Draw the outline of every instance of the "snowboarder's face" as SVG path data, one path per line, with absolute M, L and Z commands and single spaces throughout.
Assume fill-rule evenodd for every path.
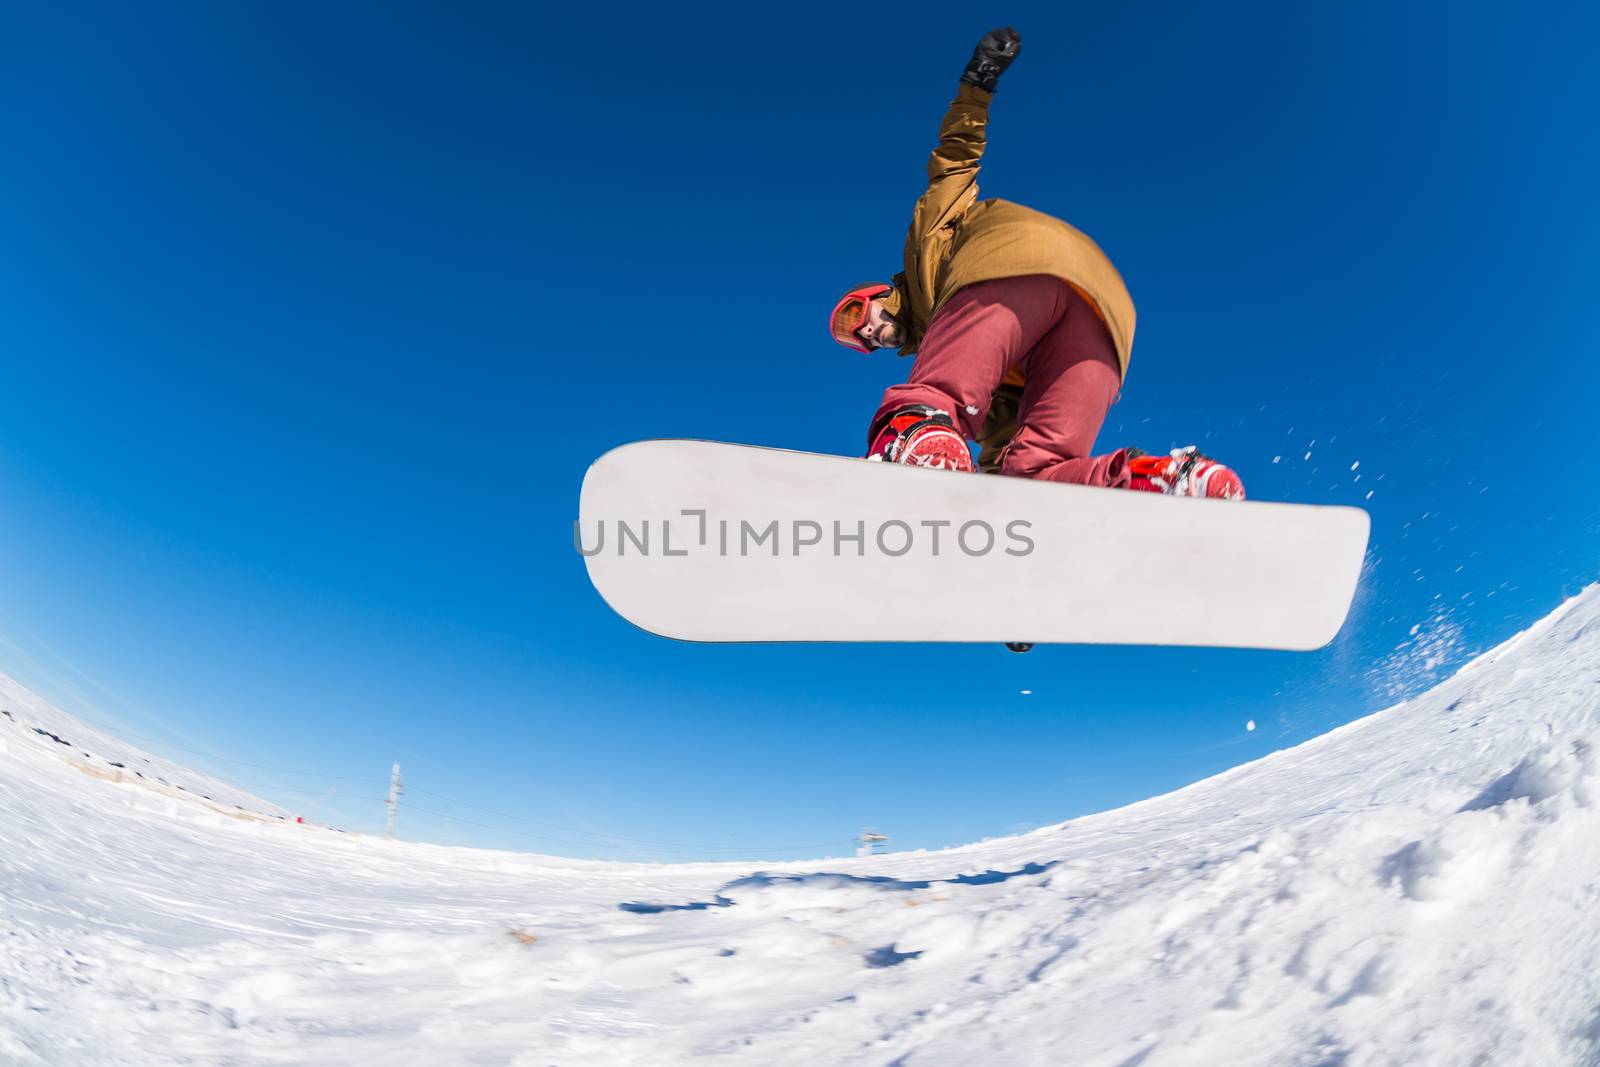
M 869 302 L 867 321 L 857 333 L 869 345 L 875 348 L 891 348 L 900 347 L 904 342 L 901 324 L 886 312 L 881 301 L 874 299 Z

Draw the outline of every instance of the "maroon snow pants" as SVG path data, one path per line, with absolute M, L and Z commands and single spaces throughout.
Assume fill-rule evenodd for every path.
M 936 312 L 922 341 L 908 383 L 889 388 L 876 418 L 911 404 L 927 404 L 951 414 L 968 438 L 977 439 L 994 392 L 1011 369 L 1020 366 L 1026 377 L 1018 415 L 1019 429 L 1002 455 L 1002 474 L 1098 486 L 1124 486 L 1129 482 L 1125 450 L 1095 457 L 1089 452 L 1120 386 L 1119 364 L 1109 332 L 1092 307 L 1067 282 L 1049 275 L 1029 275 L 978 282 L 959 290 Z

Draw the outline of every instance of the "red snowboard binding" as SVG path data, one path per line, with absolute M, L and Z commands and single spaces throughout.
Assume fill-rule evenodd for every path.
M 1156 492 L 1170 495 L 1237 500 L 1244 500 L 1245 494 L 1241 480 L 1233 470 L 1199 453 L 1195 445 L 1174 450 L 1167 456 L 1148 455 L 1137 449 L 1128 449 L 1128 461 L 1132 478 L 1129 489 Z
M 939 469 L 974 472 L 975 466 L 966 440 L 947 413 L 927 405 L 915 405 L 892 413 L 876 427 L 866 459 L 876 461 Z

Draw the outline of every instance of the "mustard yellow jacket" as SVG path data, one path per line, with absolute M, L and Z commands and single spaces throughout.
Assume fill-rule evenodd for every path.
M 986 141 L 985 130 L 992 93 L 962 82 L 941 124 L 939 142 L 928 163 L 929 187 L 916 203 L 903 254 L 904 271 L 893 278 L 894 292 L 885 307 L 906 325 L 908 339 L 900 354 L 914 354 L 934 314 L 953 293 L 976 282 L 1032 274 L 1051 274 L 1073 285 L 1106 322 L 1125 378 L 1135 329 L 1135 308 L 1123 281 L 1105 253 L 1084 233 L 1054 217 L 1003 199 L 978 200 L 976 178 Z

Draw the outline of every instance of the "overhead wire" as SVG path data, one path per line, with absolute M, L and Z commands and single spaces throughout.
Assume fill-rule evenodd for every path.
M 408 805 L 408 810 L 430 815 L 465 824 L 538 840 L 589 847 L 601 846 L 624 850 L 677 853 L 699 851 L 731 852 L 750 851 L 769 851 L 774 849 L 768 848 L 741 849 L 737 846 L 688 846 L 672 849 L 635 848 L 628 845 L 607 845 L 591 841 L 575 841 L 497 826 L 413 805 Z M 775 849 L 782 851 L 801 851 L 807 849 L 838 846 L 838 841 L 801 846 L 782 846 Z
M 836 841 L 800 845 L 766 846 L 675 842 L 620 835 L 553 823 L 491 808 L 409 784 L 404 787 L 406 792 L 431 796 L 451 804 L 469 808 L 502 818 L 604 841 L 567 839 L 515 830 L 407 804 L 406 809 L 461 823 L 533 839 L 585 847 L 599 847 L 650 852 L 797 852 L 838 846 Z M 157 744 L 172 750 L 200 756 L 215 761 L 269 772 L 373 784 L 377 776 L 361 777 L 288 769 L 220 756 L 201 750 L 189 748 L 81 716 L 73 716 L 84 724 L 109 732 L 113 741 L 125 736 Z M 352 800 L 387 804 L 388 798 L 356 796 L 282 786 L 267 782 L 254 782 L 246 784 L 273 791 L 320 797 L 329 800 Z M 637 846 L 664 846 L 657 849 Z
M 666 841 L 613 834 L 551 823 L 486 807 L 413 786 L 409 785 L 405 788 L 411 793 L 423 794 L 500 817 L 560 831 L 629 842 L 664 845 L 685 849 L 722 851 L 739 846 Z M 789 849 L 800 850 L 824 845 L 797 845 L 793 846 L 763 846 L 756 851 L 781 851 Z

